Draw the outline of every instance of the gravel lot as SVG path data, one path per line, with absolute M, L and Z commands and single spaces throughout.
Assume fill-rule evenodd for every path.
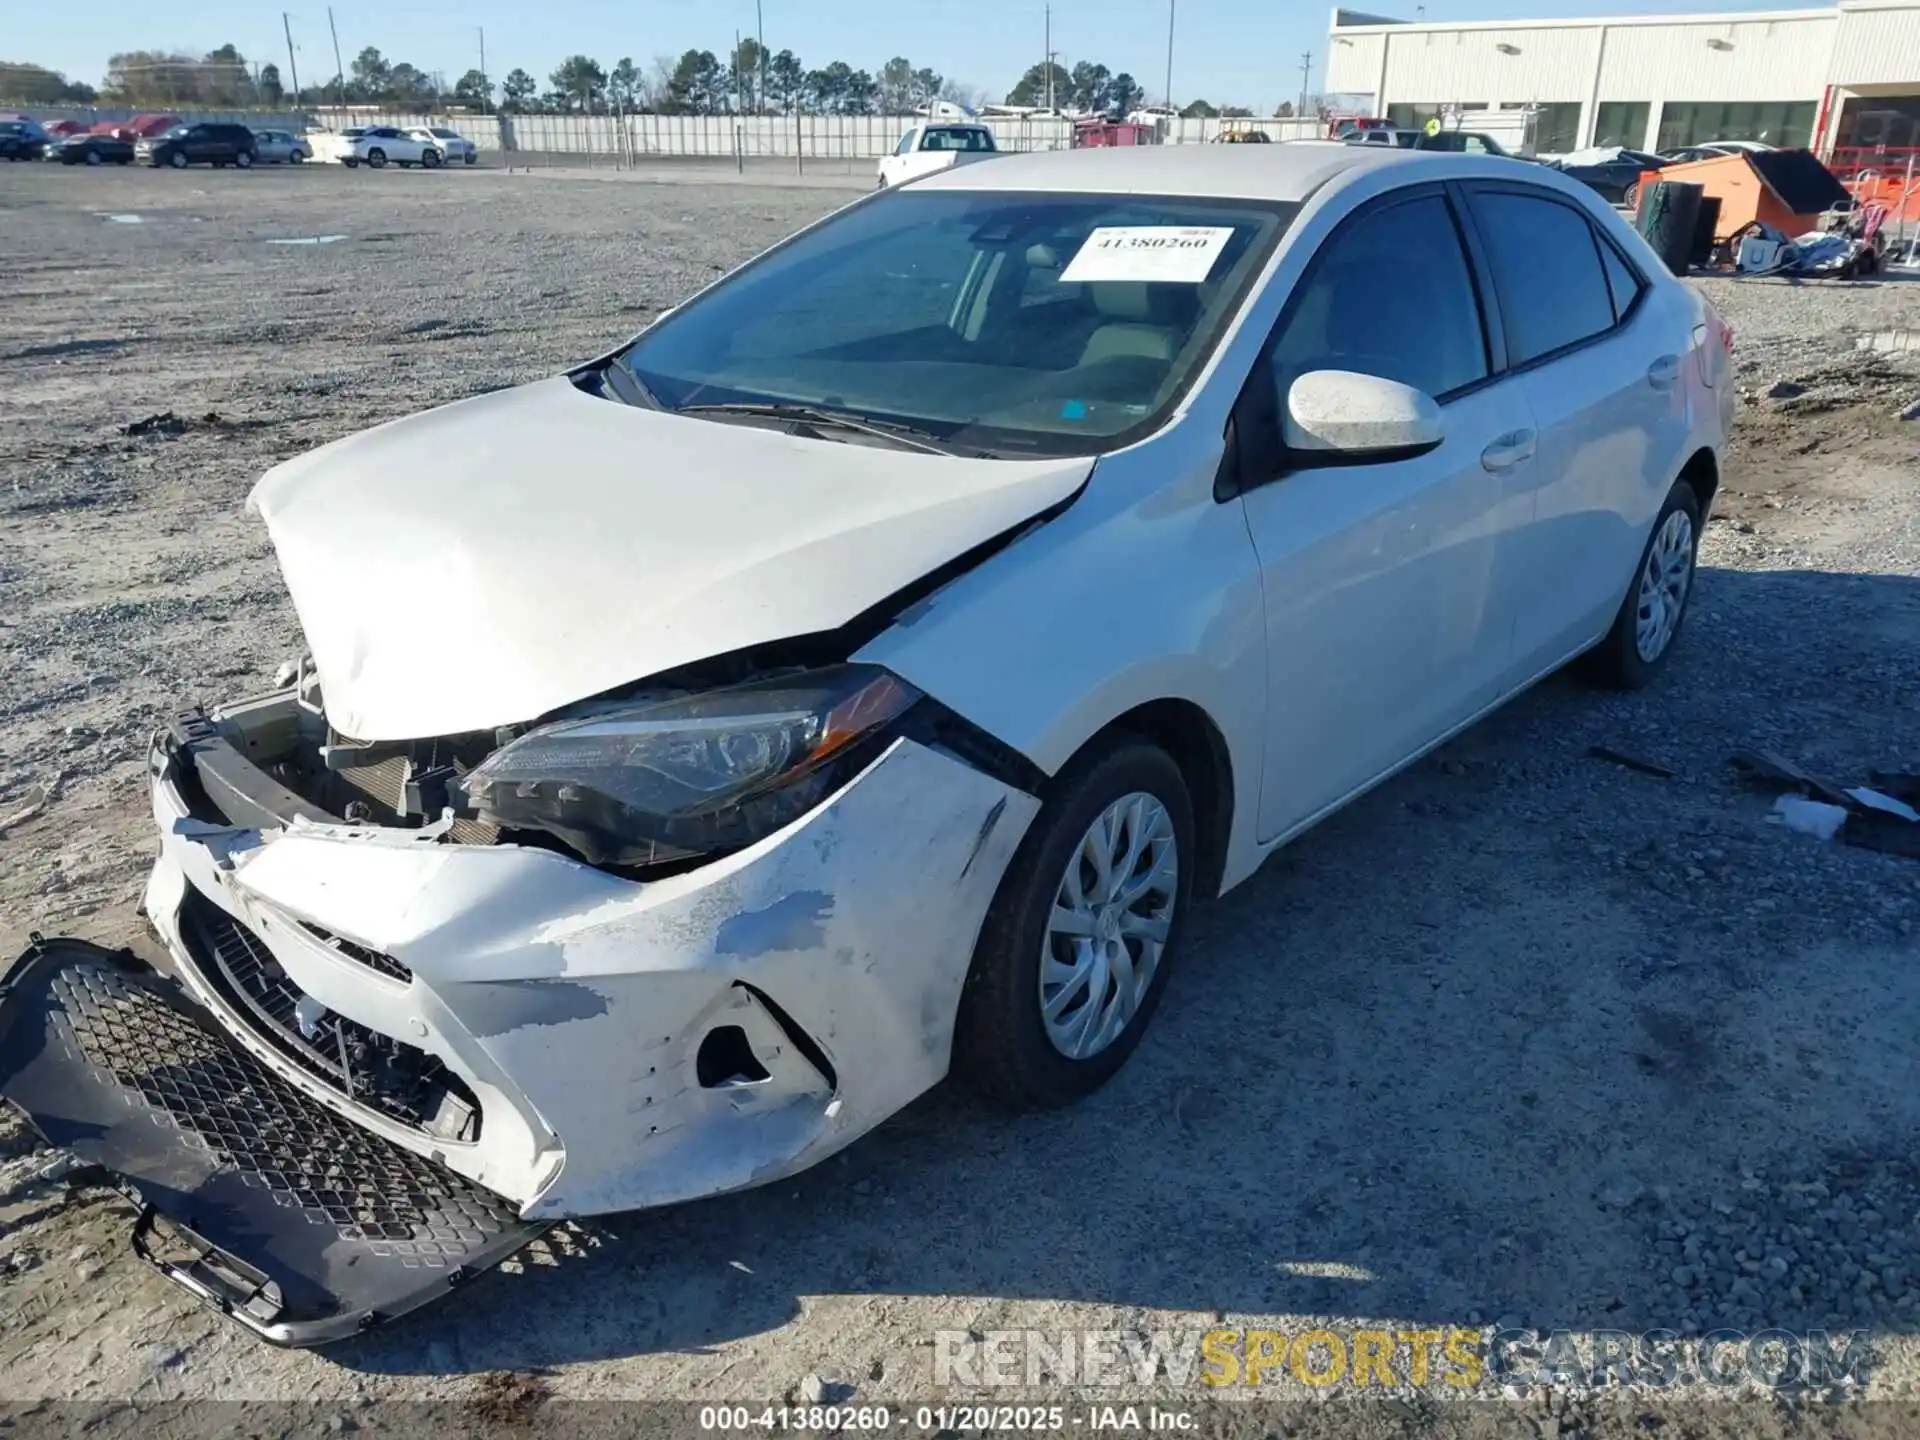
M 1118 1081 L 1077 1112 L 1009 1121 L 948 1087 L 823 1168 L 771 1190 L 579 1228 L 437 1309 L 323 1354 L 272 1352 L 189 1300 L 126 1252 L 127 1210 L 105 1193 L 30 1179 L 49 1158 L 13 1118 L 0 1120 L 0 1398 L 102 1402 L 216 1395 L 325 1402 L 248 1422 L 259 1434 L 288 1432 L 372 1398 L 520 1405 L 544 1397 L 929 1399 L 936 1330 L 1493 1325 L 1612 1331 L 1865 1327 L 1874 1337 L 1871 1395 L 1907 1396 L 1920 1373 L 1920 1085 L 1920 862 L 1820 842 L 1765 822 L 1769 803 L 1728 769 L 1733 749 L 1767 747 L 1848 784 L 1920 761 L 1920 424 L 1896 416 L 1920 396 L 1920 355 L 1871 336 L 1920 328 L 1920 285 L 1702 281 L 1737 329 L 1744 418 L 1681 655 L 1657 688 L 1617 698 L 1556 678 L 1293 846 L 1226 900 L 1201 911 L 1151 1037 Z M 127 942 L 150 845 L 141 760 L 146 735 L 179 698 L 219 699 L 262 684 L 301 644 L 264 537 L 240 503 L 267 465 L 351 430 L 583 359 L 852 191 L 469 174 L 95 172 L 19 166 L 0 175 L 7 267 L 0 339 L 0 820 L 44 805 L 0 834 L 0 941 L 15 954 L 29 929 Z M 1910 1409 L 1850 1404 L 1818 1413 L 1696 1405 L 1673 1434 L 1910 1433 Z M 1478 1417 L 1546 1435 L 1645 1432 L 1644 1407 L 1563 1394 Z M 1468 1408 L 1415 1404 L 1303 1409 L 1294 1433 L 1463 1433 Z M 1598 744 L 1669 767 L 1667 780 L 1590 757 Z M 1117 1393 L 1192 1400 L 1201 1390 L 1162 1382 Z M 129 438 L 122 426 L 170 410 L 178 424 Z M 379 1428 L 380 1405 L 343 1424 Z

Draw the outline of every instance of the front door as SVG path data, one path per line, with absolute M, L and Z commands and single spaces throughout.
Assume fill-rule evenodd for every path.
M 1367 205 L 1332 233 L 1295 289 L 1238 412 L 1244 509 L 1262 569 L 1268 647 L 1267 739 L 1259 825 L 1263 841 L 1292 831 L 1388 772 L 1493 702 L 1508 655 L 1507 572 L 1531 499 L 1516 500 L 1508 478 L 1532 462 L 1532 415 L 1518 382 L 1496 376 L 1479 294 L 1451 201 L 1438 185 L 1391 192 Z M 1440 403 L 1446 436 L 1437 449 L 1415 458 L 1374 464 L 1308 466 L 1281 448 L 1277 420 L 1292 380 L 1315 369 L 1369 373 L 1412 385 Z

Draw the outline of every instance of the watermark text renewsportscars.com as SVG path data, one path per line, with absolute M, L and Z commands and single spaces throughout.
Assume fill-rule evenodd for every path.
M 934 1335 L 933 1378 L 935 1385 L 990 1388 L 1092 1387 L 1167 1384 L 1217 1390 L 1233 1387 L 1424 1389 L 1486 1395 L 1514 1386 L 1763 1388 L 1864 1386 L 1872 1356 L 1866 1332 L 1717 1331 L 1685 1337 L 1675 1332 L 1493 1330 L 1485 1327 L 1395 1328 L 1342 1327 L 1294 1330 L 1216 1328 L 1207 1330 L 939 1331 Z

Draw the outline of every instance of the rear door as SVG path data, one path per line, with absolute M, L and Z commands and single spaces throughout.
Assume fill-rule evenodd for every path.
M 1679 465 L 1689 426 L 1682 361 L 1690 346 L 1689 321 L 1675 305 L 1685 297 L 1643 275 L 1576 201 L 1538 186 L 1504 182 L 1476 182 L 1466 187 L 1471 214 L 1495 284 L 1509 361 L 1527 395 L 1539 432 L 1537 464 L 1513 472 L 1507 482 L 1516 500 L 1527 498 L 1534 508 L 1515 619 L 1512 684 L 1524 683 L 1602 635 L 1618 609 L 1647 532 Z
M 1329 235 L 1290 297 L 1233 420 L 1244 508 L 1261 567 L 1268 648 L 1268 725 L 1260 817 L 1262 840 L 1287 833 L 1396 767 L 1492 703 L 1508 656 L 1511 546 L 1528 516 L 1508 477 L 1531 464 L 1533 424 L 1521 384 L 1501 375 L 1497 330 L 1486 324 L 1492 304 L 1472 266 L 1454 200 L 1437 184 L 1394 191 L 1366 203 Z M 1277 420 L 1294 379 L 1324 369 L 1363 372 L 1413 385 L 1439 402 L 1446 436 L 1438 448 L 1418 457 L 1382 463 L 1313 466 L 1281 445 Z

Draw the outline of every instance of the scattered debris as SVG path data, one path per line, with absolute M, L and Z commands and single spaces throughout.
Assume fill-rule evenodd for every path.
M 1896 418 L 1905 421 L 1920 419 L 1920 399 L 1916 399 L 1896 412 Z
M 329 244 L 349 239 L 345 234 L 328 234 L 303 237 L 276 238 L 268 239 L 265 243 L 275 245 L 302 246 L 315 246 Z
M 853 1385 L 828 1380 L 817 1374 L 807 1374 L 800 1383 L 797 1397 L 806 1404 L 833 1404 L 842 1402 L 852 1397 L 856 1389 Z
M 1849 811 L 1844 807 L 1793 795 L 1781 795 L 1773 806 L 1773 816 L 1787 828 L 1823 840 L 1832 840 L 1849 818 Z
M 1589 755 L 1656 778 L 1671 780 L 1677 777 L 1677 772 L 1670 768 L 1653 762 L 1644 760 L 1603 745 L 1589 746 Z
M 1771 751 L 1742 751 L 1734 752 L 1729 762 L 1746 775 L 1750 783 L 1764 784 L 1776 789 L 1792 789 L 1832 805 L 1845 806 L 1849 799 L 1841 788 L 1815 776 Z
M 217 412 L 208 411 L 197 419 L 182 418 L 172 411 L 165 411 L 148 416 L 122 427 L 121 434 L 135 438 L 156 434 L 171 437 L 181 435 L 194 428 L 218 429 L 230 428 L 230 423 Z
M 1782 794 L 1773 807 L 1772 819 L 1788 828 L 1828 841 L 1837 837 L 1849 845 L 1920 860 L 1920 811 L 1913 802 L 1920 801 L 1920 776 L 1902 772 L 1870 772 L 1875 787 L 1841 788 L 1814 776 L 1773 753 L 1741 751 L 1729 759 L 1752 782 L 1795 793 Z
M 1793 381 L 1783 379 L 1775 381 L 1764 393 L 1768 399 L 1787 399 L 1796 398 L 1804 394 L 1806 390 L 1805 386 Z
M 52 781 L 39 787 L 39 797 L 13 813 L 0 818 L 0 836 L 4 836 L 9 830 L 37 816 L 58 797 L 61 786 L 71 773 L 63 768 L 54 777 Z

